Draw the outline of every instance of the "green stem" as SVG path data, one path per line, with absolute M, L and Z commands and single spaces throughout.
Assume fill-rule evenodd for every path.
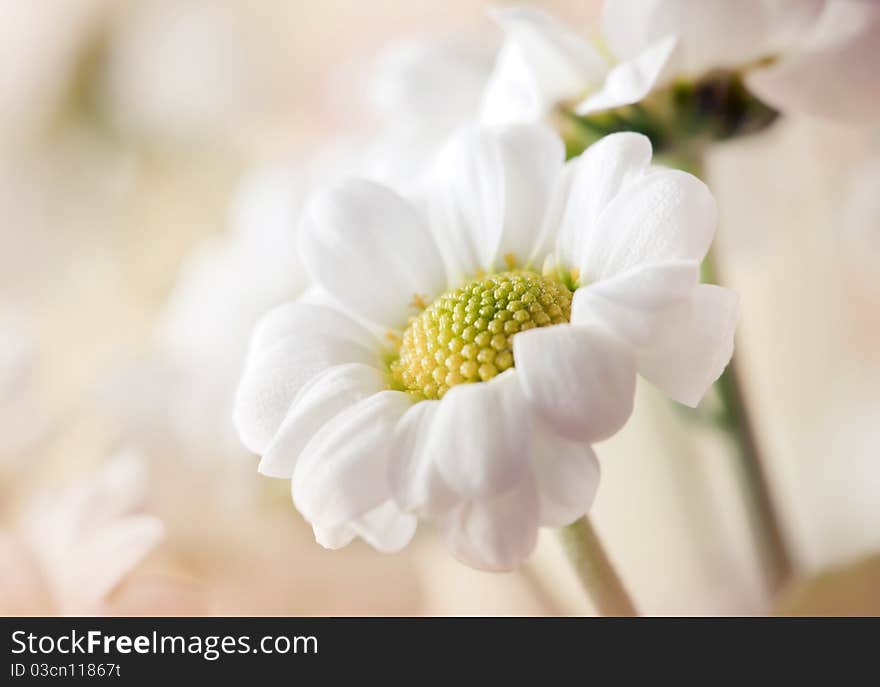
M 588 517 L 584 517 L 558 531 L 565 552 L 583 587 L 594 603 L 600 614 L 604 616 L 615 616 L 634 617 L 638 615 L 635 607 L 607 555 L 601 542 Z

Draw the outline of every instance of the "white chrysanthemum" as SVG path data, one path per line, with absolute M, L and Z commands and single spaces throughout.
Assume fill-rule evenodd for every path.
M 506 39 L 500 50 L 495 68 L 487 86 L 482 106 L 481 120 L 490 124 L 540 121 L 560 103 L 570 104 L 576 113 L 582 115 L 635 103 L 643 99 L 662 79 L 676 44 L 675 36 L 669 33 L 649 45 L 641 44 L 638 52 L 621 59 L 606 55 L 597 45 L 574 32 L 553 17 L 533 8 L 509 8 L 493 11 L 492 15 L 504 31 Z
M 292 303 L 269 313 L 257 328 L 237 396 L 235 421 L 244 444 L 262 456 L 260 470 L 267 475 L 292 478 L 293 500 L 325 546 L 340 547 L 359 535 L 380 550 L 395 551 L 410 541 L 418 517 L 437 523 L 454 555 L 472 566 L 496 570 L 515 568 L 532 550 L 539 526 L 563 526 L 587 512 L 596 488 L 599 468 L 589 444 L 616 433 L 631 413 L 637 371 L 680 402 L 695 405 L 729 360 L 738 307 L 734 293 L 699 282 L 699 264 L 712 241 L 716 219 L 715 201 L 703 183 L 686 173 L 650 167 L 650 142 L 639 134 L 610 135 L 567 164 L 559 137 L 540 127 L 518 126 L 498 130 L 464 129 L 444 149 L 425 194 L 413 202 L 380 185 L 360 180 L 340 184 L 311 201 L 300 233 L 301 259 L 331 305 Z
M 865 123 L 875 122 L 880 111 L 880 88 L 876 77 L 880 66 L 880 3 L 860 0 L 647 0 L 606 0 L 602 21 L 603 35 L 613 53 L 622 58 L 633 58 L 659 38 L 672 34 L 679 38 L 673 68 L 676 73 L 697 76 L 716 68 L 738 69 L 751 64 L 746 83 L 762 100 L 782 110 L 800 111 L 829 118 Z

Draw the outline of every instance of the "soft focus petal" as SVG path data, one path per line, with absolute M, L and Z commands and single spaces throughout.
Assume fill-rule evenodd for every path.
M 561 325 L 534 329 L 518 333 L 513 339 L 516 372 L 528 401 L 551 427 L 567 438 L 584 441 L 597 441 L 609 437 L 621 428 L 632 412 L 636 377 L 635 362 L 627 346 L 597 328 Z
M 353 363 L 333 367 L 318 375 L 304 386 L 293 402 L 281 426 L 266 450 L 259 465 L 259 471 L 266 476 L 285 478 L 291 478 L 298 457 L 311 438 L 325 423 L 348 407 L 367 397 L 377 393 L 388 386 L 385 376 L 380 370 L 367 365 Z
M 712 285 L 699 285 L 694 292 L 690 318 L 680 327 L 675 340 L 655 350 L 639 353 L 639 372 L 673 399 L 694 408 L 709 388 L 719 377 L 730 360 L 733 352 L 735 328 L 739 317 L 739 300 L 736 293 L 728 289 Z
M 582 279 L 589 281 L 604 279 L 641 265 L 674 260 L 692 260 L 701 261 L 706 254 L 714 236 L 717 220 L 717 207 L 713 196 L 704 183 L 692 175 L 679 171 L 658 168 L 626 185 L 606 207 L 598 220 L 595 233 L 579 266 Z
M 602 26 L 603 36 L 613 54 L 619 59 L 632 59 L 650 44 L 668 35 L 678 35 L 679 43 L 676 58 L 677 72 L 695 77 L 714 68 L 736 68 L 752 61 L 772 55 L 787 43 L 808 22 L 814 18 L 823 0 L 698 0 L 610 0 L 603 5 Z
M 142 514 L 128 516 L 95 531 L 92 537 L 78 544 L 76 554 L 79 565 L 59 572 L 66 580 L 64 598 L 77 597 L 77 607 L 65 611 L 73 612 L 98 603 L 108 595 L 156 546 L 164 535 L 164 527 L 159 519 L 151 515 Z
M 692 293 L 699 280 L 699 263 L 692 261 L 674 261 L 643 266 L 578 289 L 573 296 L 571 322 L 578 325 L 599 324 L 635 348 L 653 347 L 675 334 L 680 322 L 690 316 Z
M 558 218 L 557 254 L 563 264 L 569 267 L 577 267 L 585 262 L 585 257 L 596 240 L 598 218 L 610 201 L 629 183 L 645 174 L 651 159 L 652 151 L 650 141 L 644 135 L 633 133 L 620 133 L 607 136 L 591 146 L 582 154 L 568 163 L 566 173 L 567 179 L 558 185 L 559 198 L 555 202 Z
M 814 28 L 800 44 L 771 66 L 754 70 L 747 75 L 746 83 L 762 100 L 783 111 L 798 111 L 821 117 L 858 124 L 876 124 L 880 116 L 880 3 L 860 0 L 838 0 L 827 3 L 827 8 Z
M 433 423 L 440 405 L 440 401 L 422 401 L 412 406 L 401 419 L 396 428 L 392 443 L 389 476 L 392 491 L 398 504 L 404 509 L 426 517 L 431 517 L 449 510 L 457 501 L 457 497 L 443 479 L 433 461 L 436 455 L 429 450 Z
M 576 106 L 575 110 L 580 116 L 603 110 L 614 108 L 639 102 L 655 88 L 663 79 L 676 44 L 676 37 L 669 36 L 649 46 L 632 60 L 625 61 L 617 65 L 609 72 L 601 89 L 591 95 Z
M 394 46 L 382 55 L 370 84 L 370 100 L 383 116 L 397 121 L 414 119 L 458 123 L 472 116 L 477 109 L 492 66 L 493 50 L 482 42 L 465 38 L 456 34 L 408 41 Z
M 457 494 L 466 498 L 490 496 L 506 491 L 518 483 L 524 472 L 528 450 L 528 439 L 531 429 L 530 412 L 513 369 L 485 383 L 463 384 L 451 388 L 441 401 L 433 421 L 430 437 L 425 450 L 445 481 Z
M 570 99 L 601 83 L 607 70 L 607 63 L 591 44 L 549 15 L 532 8 L 508 8 L 496 10 L 491 14 L 505 31 L 505 42 L 500 51 L 498 61 L 487 86 L 481 114 L 482 121 L 491 124 L 537 121 L 558 102 Z
M 445 287 L 443 267 L 435 244 L 422 218 L 412 205 L 388 188 L 363 180 L 349 180 L 333 187 L 314 198 L 308 207 L 300 238 L 300 247 L 304 264 L 314 279 L 349 311 L 384 326 L 402 328 L 414 313 L 413 300 L 417 296 L 430 300 Z
M 539 520 L 542 527 L 561 527 L 569 524 L 587 513 L 593 502 L 598 486 L 600 470 L 595 454 L 589 444 L 582 441 L 571 441 L 559 436 L 553 429 L 541 427 L 535 434 L 535 450 L 531 463 L 539 498 Z
M 486 128 L 469 127 L 456 132 L 442 151 L 432 172 L 425 200 L 433 233 L 446 264 L 450 282 L 455 283 L 471 278 L 494 263 L 503 230 L 505 193 L 502 160 L 497 138 Z
M 234 412 L 234 423 L 242 441 L 249 450 L 263 454 L 284 420 L 293 400 L 305 384 L 322 372 L 333 366 L 349 363 L 375 364 L 379 361 L 375 350 L 363 347 L 363 330 L 344 316 L 325 307 L 296 304 L 270 314 L 256 331 L 246 366 L 236 394 Z M 327 327 L 332 323 L 340 324 L 339 328 Z M 286 327 L 295 323 L 303 328 Z
M 390 498 L 390 490 L 387 476 L 393 428 L 412 403 L 411 398 L 402 392 L 383 391 L 368 398 L 347 409 L 325 424 L 309 442 L 301 454 L 292 478 L 292 493 L 296 506 L 309 522 L 320 527 L 333 527 L 358 519 Z
M 527 477 L 523 479 L 510 490 L 491 498 L 466 503 L 459 507 L 440 522 L 440 527 L 449 550 L 459 560 L 469 566 L 490 571 L 507 571 L 515 569 L 532 553 L 537 541 L 539 508 L 535 484 L 527 472 Z

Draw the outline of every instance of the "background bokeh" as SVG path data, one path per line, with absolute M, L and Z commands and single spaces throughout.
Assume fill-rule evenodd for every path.
M 421 531 L 407 551 L 388 557 L 357 543 L 337 553 L 321 549 L 291 503 L 286 483 L 257 475 L 256 458 L 240 448 L 230 425 L 229 398 L 255 305 L 294 296 L 301 285 L 294 256 L 265 267 L 235 239 L 263 207 L 247 189 L 265 189 L 266 174 L 288 191 L 290 216 L 308 186 L 305 169 L 346 137 L 369 138 L 375 112 L 367 104 L 368 66 L 393 42 L 461 30 L 489 49 L 499 38 L 484 14 L 488 3 L 465 0 L 53 0 L 0 2 L 0 613 L 447 614 L 592 614 L 549 532 L 526 569 L 510 574 L 477 573 L 453 561 L 431 531 Z M 790 612 L 869 612 L 880 607 L 880 571 L 864 562 L 880 552 L 880 128 L 853 129 L 792 115 L 756 137 L 715 147 L 707 163 L 707 179 L 722 208 L 718 244 L 728 280 L 744 299 L 738 348 L 773 490 L 803 579 L 854 564 L 868 580 L 854 600 L 819 591 L 823 607 L 799 586 L 783 604 L 763 592 L 730 459 L 730 446 L 642 385 L 634 416 L 622 433 L 597 447 L 603 472 L 594 519 L 642 611 L 655 614 L 764 613 L 777 607 Z M 588 31 L 597 2 L 536 2 Z M 123 532 L 101 524 L 122 514 L 125 528 L 143 528 L 146 553 L 112 546 Z M 101 599 L 84 592 L 97 570 L 111 570 L 128 556 L 141 562 L 117 579 L 108 575 Z M 142 514 L 158 517 L 163 531 L 152 532 Z M 285 232 L 283 207 L 270 218 Z M 271 287 L 260 273 L 274 271 Z

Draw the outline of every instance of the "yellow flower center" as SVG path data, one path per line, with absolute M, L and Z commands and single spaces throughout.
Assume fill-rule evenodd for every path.
M 445 293 L 411 320 L 400 342 L 397 358 L 389 364 L 394 386 L 425 399 L 440 399 L 450 387 L 464 383 L 486 381 L 514 365 L 512 339 L 516 333 L 533 328 L 569 322 L 572 294 L 561 281 L 529 271 L 514 270 L 481 277 L 460 288 Z

